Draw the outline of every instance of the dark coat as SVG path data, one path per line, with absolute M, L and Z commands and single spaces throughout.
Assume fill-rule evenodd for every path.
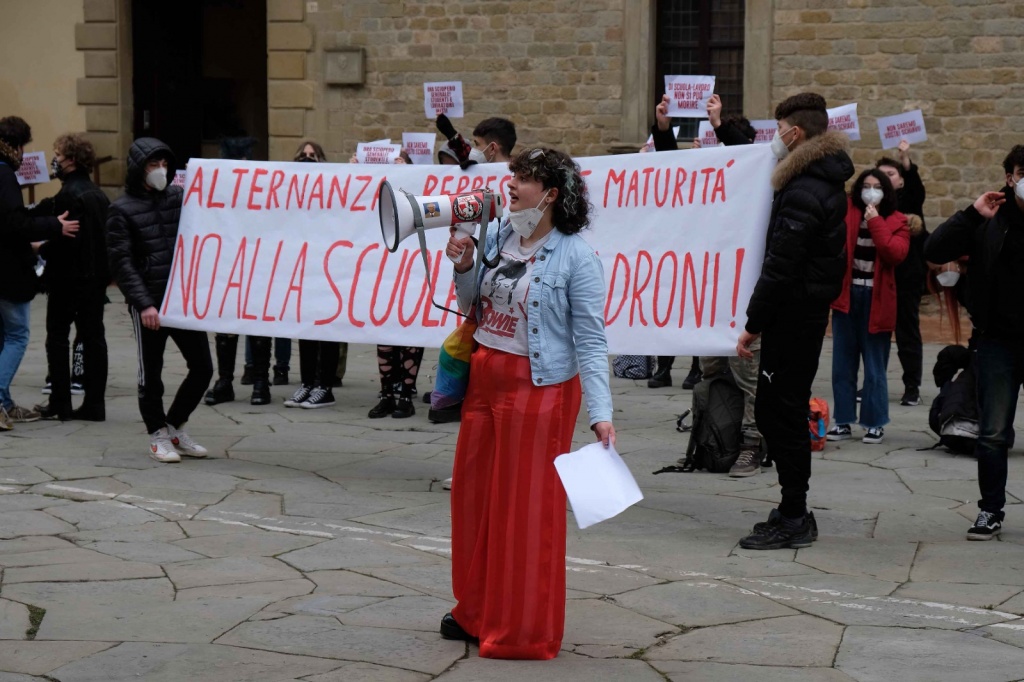
M 928 237 L 924 247 L 924 256 L 930 262 L 941 264 L 956 260 L 965 255 L 969 256 L 969 284 L 967 298 L 967 307 L 976 330 L 984 334 L 988 330 L 992 315 L 991 311 L 992 305 L 1015 305 L 1016 292 L 993 292 L 997 264 L 1008 229 L 1024 229 L 1024 215 L 1017 204 L 1013 189 L 1008 187 L 1003 190 L 1007 199 L 992 219 L 985 219 L 972 205 L 956 213 L 942 224 Z
M 897 205 L 900 212 L 907 216 L 916 215 L 922 219 L 920 231 L 911 232 L 910 249 L 906 259 L 896 268 L 897 285 L 901 291 L 912 292 L 916 295 L 922 295 L 925 290 L 927 267 L 923 253 L 924 246 L 928 233 L 923 218 L 923 206 L 927 195 L 916 164 L 911 164 L 911 168 L 903 170 L 903 187 L 897 191 Z
M 181 188 L 168 185 L 166 189 L 158 192 L 145 186 L 145 166 L 151 159 L 162 157 L 168 160 L 168 179 L 172 179 L 176 166 L 174 157 L 169 147 L 154 138 L 139 138 L 128 151 L 125 194 L 112 203 L 106 224 L 108 253 L 111 274 L 130 305 L 140 312 L 150 307 L 160 307 L 170 274 L 181 209 L 183 193 Z
M 70 219 L 79 221 L 80 228 L 74 239 L 60 239 L 45 243 L 40 252 L 46 263 L 44 278 L 48 287 L 89 282 L 104 285 L 110 282 L 106 248 L 106 221 L 110 202 L 108 198 L 91 180 L 87 172 L 77 169 L 62 179 L 62 188 L 56 196 L 42 201 L 32 212 L 47 215 L 60 215 L 67 210 Z
M 844 186 L 855 171 L 847 151 L 849 140 L 843 133 L 828 131 L 803 143 L 778 164 L 771 177 L 775 192 L 766 239 L 766 249 L 761 273 L 747 308 L 747 331 L 756 335 L 782 318 L 800 317 L 808 307 L 825 316 L 829 305 L 840 293 L 847 263 L 846 248 L 846 227 L 847 197 Z
M 0 161 L 0 298 L 16 302 L 27 302 L 33 299 L 39 288 L 35 268 L 37 258 L 31 246 L 32 242 L 48 240 L 63 240 L 61 224 L 56 217 L 42 216 L 32 217 L 24 205 L 22 194 L 15 172 L 7 163 Z
M 722 123 L 718 128 L 713 130 L 720 142 L 726 146 L 752 144 L 751 140 L 730 121 Z M 656 123 L 652 125 L 651 132 L 656 151 L 669 151 L 678 149 L 678 143 L 672 129 L 661 131 Z

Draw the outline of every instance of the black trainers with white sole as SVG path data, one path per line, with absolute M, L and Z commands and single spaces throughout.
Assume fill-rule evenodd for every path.
M 838 441 L 852 438 L 852 430 L 850 425 L 846 424 L 837 424 L 828 430 L 825 438 L 829 441 Z
M 318 387 L 312 390 L 309 396 L 306 400 L 299 404 L 299 407 L 306 409 L 316 409 L 335 405 L 335 400 L 331 390 Z
M 1001 533 L 1001 525 L 1002 519 L 1000 514 L 982 511 L 978 515 L 974 524 L 967 533 L 966 538 L 973 541 L 985 541 L 990 540 Z

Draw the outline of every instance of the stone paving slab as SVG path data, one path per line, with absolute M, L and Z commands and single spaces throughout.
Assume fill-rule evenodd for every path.
M 857 682 L 854 678 L 832 668 L 802 668 L 713 663 L 701 663 L 677 661 L 656 661 L 651 664 L 672 682 L 749 682 L 753 680 L 760 682 Z
M 129 579 L 163 577 L 164 573 L 159 566 L 146 563 L 112 560 L 83 563 L 63 564 L 22 568 L 12 568 L 4 571 L 4 584 L 28 582 L 121 580 Z
M 0 539 L 8 539 L 23 536 L 54 535 L 75 531 L 75 527 L 41 511 L 8 511 L 0 514 Z
M 289 580 L 301 578 L 301 574 L 280 561 L 267 557 L 232 557 L 205 559 L 172 564 L 166 567 L 167 576 L 175 585 L 177 589 L 252 582 L 260 582 L 280 580 Z
M 21 640 L 25 638 L 26 632 L 31 626 L 28 608 L 22 604 L 5 599 L 0 599 L 0 640 Z
M 610 598 L 613 602 L 634 611 L 665 622 L 688 628 L 701 627 L 798 614 L 793 609 L 736 587 L 713 581 L 686 582 L 682 581 L 640 589 Z
M 597 660 L 563 654 L 558 658 L 551 661 L 507 661 L 483 659 L 474 657 L 461 661 L 449 671 L 436 678 L 440 682 L 505 682 L 509 680 L 557 680 L 561 682 L 621 682 L 626 679 L 635 682 L 663 682 L 664 678 L 643 661 L 618 660 Z
M 114 644 L 107 642 L 76 641 L 70 642 L 23 641 L 0 641 L 0 669 L 15 673 L 23 673 L 29 675 L 45 675 L 65 664 L 111 648 Z
M 183 539 L 174 543 L 176 547 L 209 557 L 248 556 L 274 556 L 320 543 L 323 539 L 280 533 L 252 532 L 254 533 L 240 533 L 221 536 L 212 536 Z
M 310 676 L 303 679 L 307 682 L 426 682 L 434 678 L 430 675 L 391 667 L 387 667 L 361 662 L 345 662 L 333 672 Z

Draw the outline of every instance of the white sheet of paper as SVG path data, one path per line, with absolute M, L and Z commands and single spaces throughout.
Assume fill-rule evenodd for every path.
M 49 168 L 46 161 L 45 152 L 40 151 L 38 152 L 24 152 L 21 165 L 16 173 L 17 178 L 20 186 L 45 183 L 50 181 L 49 172 Z
M 891 149 L 899 146 L 902 139 L 912 144 L 928 141 L 922 111 L 919 109 L 887 117 L 878 117 L 877 122 L 883 149 Z
M 846 133 L 851 141 L 857 141 L 861 139 L 857 109 L 857 102 L 829 109 L 827 109 L 827 114 L 829 118 L 828 130 L 836 130 Z
M 177 169 L 171 182 L 171 186 L 175 186 L 184 188 L 186 180 L 186 169 Z
M 436 133 L 407 132 L 403 132 L 402 139 L 402 147 L 408 154 L 414 164 L 431 164 L 435 163 L 433 156 L 437 137 Z
M 721 145 L 715 133 L 710 121 L 700 121 L 698 128 L 698 133 L 697 138 L 700 142 L 702 148 L 707 148 Z
M 356 155 L 359 163 L 374 164 L 393 164 L 395 160 L 401 153 L 401 145 L 395 144 L 381 144 L 380 143 L 359 143 L 357 146 Z
M 778 129 L 778 124 L 776 120 L 772 119 L 752 120 L 751 124 L 754 128 L 756 132 L 756 136 L 754 144 L 769 144 L 773 138 Z
M 462 118 L 464 114 L 463 86 L 461 81 L 451 81 L 447 82 L 430 82 L 424 83 L 424 101 L 426 118 L 433 119 L 443 113 L 449 118 Z
M 714 93 L 715 77 L 711 76 L 665 75 L 665 92 L 670 98 L 668 113 L 669 117 L 694 118 L 707 118 L 707 102 Z
M 571 453 L 560 455 L 553 461 L 567 494 L 578 526 L 582 529 L 613 517 L 644 498 L 626 465 L 613 446 L 606 449 L 599 441 Z

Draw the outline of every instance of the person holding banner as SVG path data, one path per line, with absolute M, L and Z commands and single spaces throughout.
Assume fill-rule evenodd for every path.
M 906 217 L 897 210 L 896 194 L 887 176 L 880 169 L 872 168 L 861 173 L 854 183 L 846 214 L 847 240 L 847 263 L 842 292 L 832 304 L 833 353 L 832 376 L 834 399 L 834 425 L 825 436 L 832 442 L 852 438 L 851 424 L 857 421 L 857 382 L 858 368 L 863 358 L 864 381 L 859 423 L 866 431 L 862 441 L 867 444 L 881 444 L 884 437 L 884 426 L 889 423 L 887 370 L 892 332 L 896 325 L 897 309 L 897 287 L 895 269 L 907 256 L 910 241 Z
M 184 424 L 201 401 L 214 373 L 207 332 L 161 326 L 160 310 L 171 272 L 183 196 L 183 189 L 168 184 L 177 166 L 175 156 L 167 145 L 154 138 L 140 138 L 133 143 L 127 155 L 125 193 L 111 204 L 106 224 L 108 251 L 111 273 L 127 302 L 138 347 L 138 399 L 140 411 L 150 437 L 149 456 L 161 463 L 179 463 L 182 455 L 202 459 L 209 452 L 184 432 Z M 164 413 L 162 372 L 167 339 L 173 340 L 187 363 L 188 371 L 168 411 Z
M 543 147 L 522 152 L 509 164 L 509 221 L 487 235 L 484 255 L 498 267 L 475 270 L 473 240 L 452 235 L 445 252 L 455 260 L 455 281 L 460 309 L 477 311 L 478 328 L 456 451 L 452 500 L 452 583 L 457 606 L 441 620 L 440 634 L 447 639 L 479 640 L 481 657 L 546 660 L 558 655 L 564 630 L 566 497 L 552 461 L 570 449 L 581 400 L 581 379 L 585 389 L 591 428 L 606 447 L 615 443 L 604 318 L 606 287 L 600 259 L 578 233 L 588 225 L 590 206 L 579 166 L 566 154 Z
M 0 430 L 12 430 L 14 422 L 30 422 L 40 419 L 39 412 L 15 404 L 10 393 L 11 385 L 27 349 L 30 334 L 29 323 L 31 302 L 38 290 L 35 266 L 37 259 L 32 246 L 33 242 L 75 237 L 79 229 L 78 220 L 69 220 L 66 211 L 57 217 L 47 216 L 31 217 L 25 207 L 16 173 L 22 162 L 24 146 L 32 140 L 30 125 L 21 118 L 13 116 L 0 119 Z
M 811 455 L 807 419 L 812 383 L 817 370 L 831 302 L 840 294 L 847 264 L 845 251 L 847 199 L 845 184 L 855 171 L 848 153 L 849 140 L 844 133 L 829 131 L 825 98 L 808 91 L 783 100 L 774 111 L 778 127 L 771 149 L 780 162 L 772 173 L 772 185 L 775 191 L 761 272 L 747 307 L 747 321 L 736 346 L 739 357 L 752 358 L 751 345 L 761 339 L 761 359 L 755 407 L 757 425 L 776 465 L 782 493 L 782 503 L 740 543 L 741 548 L 762 550 L 809 547 L 818 534 L 816 524 L 806 505 L 811 471 Z
M 899 360 L 903 370 L 904 393 L 900 401 L 901 406 L 915 406 L 921 404 L 920 389 L 923 370 L 923 343 L 920 328 L 920 310 L 921 298 L 925 290 L 928 272 L 923 250 L 928 234 L 923 218 L 923 210 L 926 194 L 917 165 L 912 162 L 910 154 L 910 144 L 903 139 L 898 146 L 899 161 L 884 156 L 876 161 L 875 167 L 887 175 L 896 192 L 898 210 L 907 217 L 910 234 L 910 249 L 906 259 L 896 267 L 897 299 L 897 312 L 895 334 Z

